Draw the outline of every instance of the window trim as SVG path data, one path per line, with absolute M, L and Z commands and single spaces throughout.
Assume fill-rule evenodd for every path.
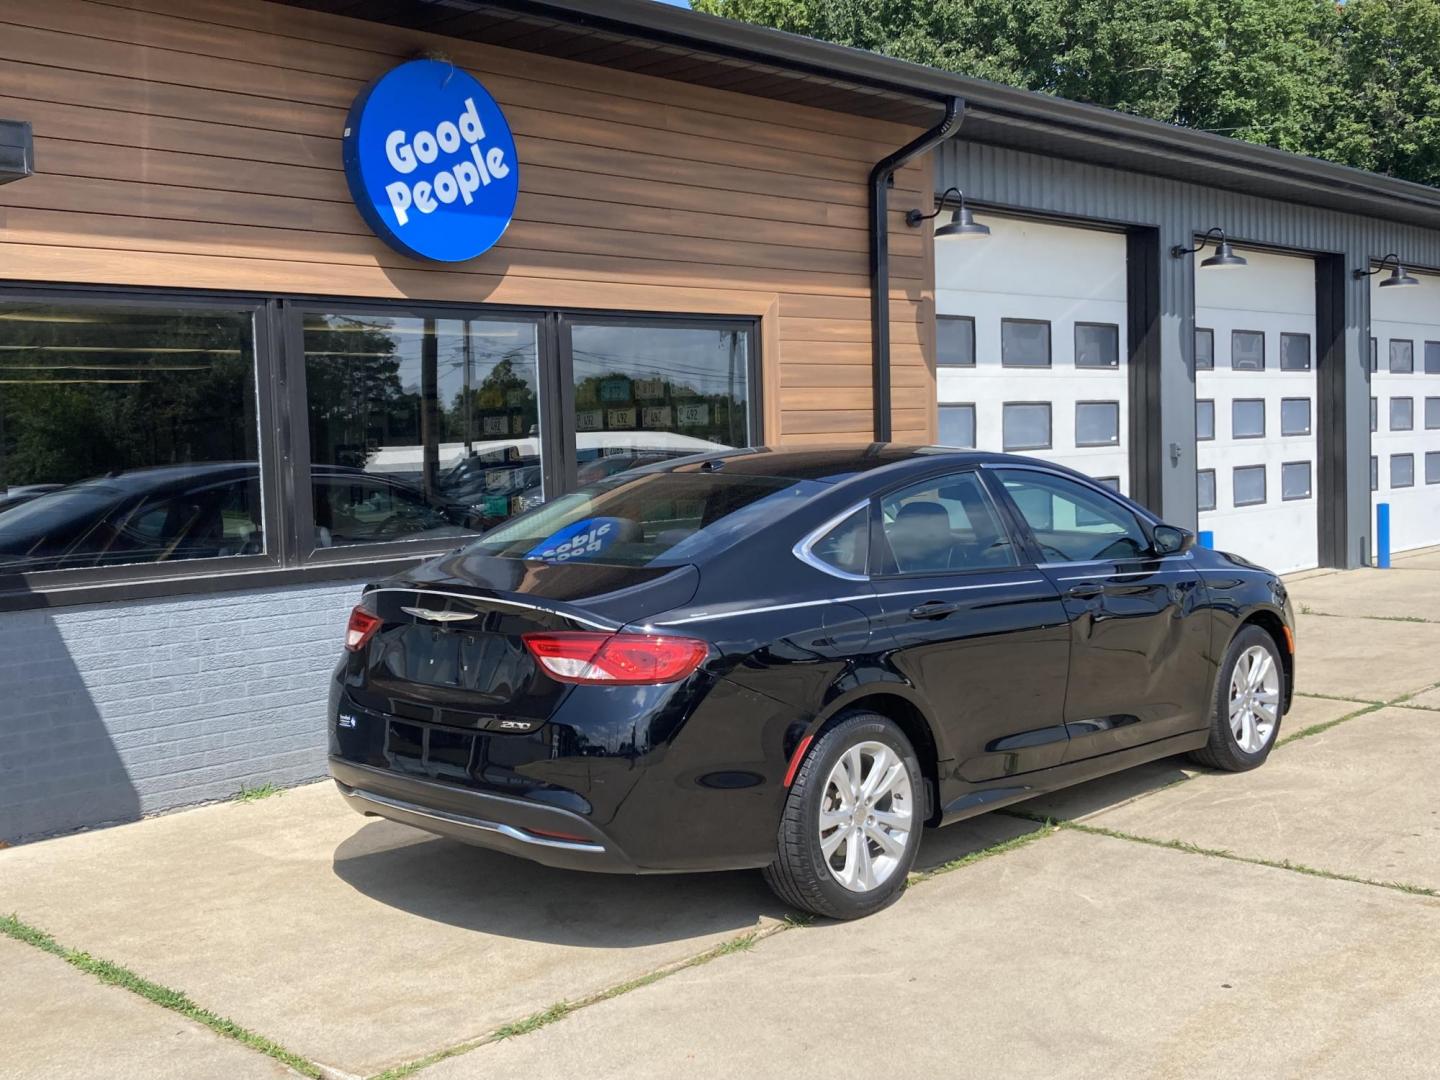
M 1086 320 L 1075 321 L 1072 330 L 1072 365 L 1077 371 L 1118 371 L 1121 366 L 1121 340 L 1119 324 Z M 1079 364 L 1079 332 L 1082 327 L 1113 330 L 1115 334 L 1116 349 L 1114 362 L 1102 364 Z
M 1194 336 L 1192 340 L 1192 360 L 1195 371 L 1213 371 L 1215 367 L 1215 330 L 1211 327 L 1195 327 L 1193 332 Z M 1201 366 L 1198 361 L 1199 351 L 1195 344 L 1201 334 L 1209 335 L 1210 343 L 1210 363 L 1206 366 Z
M 1280 403 L 1280 434 L 1282 438 L 1308 437 L 1314 434 L 1314 407 L 1311 397 L 1282 397 Z M 1285 404 L 1294 402 L 1302 402 L 1306 404 L 1307 418 L 1306 430 L 1293 432 L 1285 430 Z
M 96 602 L 104 588 L 112 585 L 127 589 L 142 583 L 158 581 L 170 585 L 185 579 L 207 584 L 217 579 L 271 573 L 281 569 L 287 548 L 281 513 L 284 495 L 279 481 L 284 452 L 279 435 L 281 404 L 275 391 L 276 356 L 271 331 L 272 301 L 263 298 L 215 292 L 124 290 L 79 286 L 41 287 L 0 283 L 0 302 L 32 302 L 146 311 L 188 309 L 199 311 L 227 310 L 251 314 L 252 324 L 253 371 L 256 400 L 256 443 L 261 499 L 261 525 L 265 535 L 265 553 L 259 554 L 4 573 L 0 571 L 0 611 Z
M 1239 508 L 1268 505 L 1268 470 L 1264 464 L 1252 464 L 1232 466 L 1232 507 Z M 1262 497 L 1257 500 L 1240 501 L 1236 496 L 1235 474 L 1243 470 L 1256 470 L 1259 469 L 1262 479 Z
M 1415 487 L 1415 454 L 1411 452 L 1389 454 L 1388 485 L 1388 490 L 1402 490 Z M 1394 480 L 1394 461 L 1407 457 L 1410 461 L 1410 471 L 1411 475 L 1409 483 L 1401 484 L 1396 484 Z
M 1268 370 L 1268 348 L 1265 331 L 1240 328 L 1231 328 L 1230 370 L 1253 373 L 1264 372 Z M 1235 360 L 1235 339 L 1238 334 L 1255 335 L 1259 337 L 1261 345 L 1260 366 L 1256 368 L 1246 367 L 1236 367 Z
M 828 563 L 813 553 L 813 546 L 831 531 L 858 512 L 867 511 L 867 526 L 874 513 L 874 498 L 866 498 L 823 522 L 794 545 L 791 552 L 799 561 L 829 576 L 848 581 L 867 582 L 871 579 L 870 575 L 873 551 L 873 528 L 870 529 L 872 542 L 867 545 L 865 574 L 855 574 Z
M 255 312 L 254 345 L 260 479 L 267 550 L 264 554 L 0 575 L 0 612 L 263 588 L 327 581 L 361 582 L 399 572 L 457 547 L 456 537 L 314 549 L 309 471 L 309 432 L 304 374 L 302 311 L 348 312 L 521 321 L 539 322 L 542 445 L 549 451 L 544 411 L 565 407 L 564 387 L 547 399 L 544 386 L 567 376 L 570 369 L 559 370 L 561 320 L 691 328 L 718 324 L 741 328 L 747 335 L 747 438 L 751 446 L 765 445 L 762 320 L 757 316 L 639 310 L 634 311 L 345 296 L 324 294 L 21 282 L 0 282 L 0 300 L 147 308 L 241 309 Z M 568 428 L 570 452 L 557 460 L 571 471 L 568 484 L 552 487 L 549 474 L 543 477 L 548 499 L 574 490 L 573 428 Z M 308 531 L 311 541 L 303 552 L 301 539 Z
M 971 315 L 959 315 L 944 313 L 936 313 L 936 368 L 947 368 L 972 369 L 977 367 L 978 351 L 976 317 Z M 942 321 L 969 322 L 971 331 L 971 351 L 968 363 L 948 363 L 942 360 L 939 345 L 939 326 Z
M 1231 398 L 1231 416 L 1230 435 L 1232 440 L 1263 439 L 1267 437 L 1268 429 L 1268 419 L 1265 414 L 1266 398 Z M 1236 433 L 1235 416 L 1235 406 L 1241 404 L 1249 404 L 1252 403 L 1260 404 L 1262 425 L 1260 431 L 1256 434 L 1241 435 Z
M 1116 447 L 1121 447 L 1122 427 L 1120 409 L 1120 404 L 1119 400 L 1076 400 L 1075 405 L 1075 448 Z M 1113 407 L 1115 418 L 1115 436 L 1113 441 L 1099 442 L 1081 442 L 1079 434 L 1079 420 L 1080 408 L 1089 405 L 1101 405 Z
M 1386 374 L 1397 374 L 1406 375 L 1415 373 L 1414 339 L 1392 338 L 1387 340 L 1387 365 Z M 1393 346 L 1398 343 L 1410 345 L 1410 367 L 1408 371 L 1396 371 L 1393 366 Z
M 1281 331 L 1280 338 L 1279 359 L 1280 363 L 1279 370 L 1287 372 L 1311 372 L 1314 366 L 1313 359 L 1313 339 L 1311 333 L 1294 331 Z M 1285 367 L 1285 341 L 1290 338 L 1303 338 L 1306 346 L 1306 361 L 1304 367 Z
M 1047 370 L 1053 368 L 1053 325 L 1050 319 L 1012 318 L 1002 317 L 1000 321 L 1001 334 L 1000 339 L 1001 367 L 1019 370 Z M 1006 324 L 1043 325 L 1046 329 L 1046 359 L 1044 364 L 1015 364 L 1006 362 L 1004 345 L 1005 339 L 1004 331 Z
M 1280 489 L 1282 502 L 1289 501 L 1306 501 L 1314 498 L 1314 480 L 1315 474 L 1314 463 L 1308 459 L 1285 461 L 1281 463 L 1281 482 Z M 1284 487 L 1284 474 L 1287 467 L 1293 465 L 1305 465 L 1307 469 L 1307 474 L 1309 481 L 1307 492 L 1304 496 L 1290 496 L 1285 494 Z
M 1216 398 L 1196 398 L 1196 442 L 1216 440 L 1215 406 Z M 1210 407 L 1210 433 L 1207 437 L 1200 435 L 1200 427 L 1198 421 L 1200 406 L 1208 403 Z
M 1001 401 L 1001 434 L 1002 452 L 1006 453 L 1053 449 L 1054 443 L 1054 402 L 1050 400 L 1020 400 L 1016 401 Z M 1010 447 L 1005 444 L 1004 429 L 1005 409 L 1012 405 L 1044 405 L 1047 410 L 1047 429 L 1046 442 L 1042 445 L 1033 445 Z
M 1415 430 L 1414 422 L 1415 418 L 1414 413 L 1414 396 L 1401 395 L 1391 395 L 1387 400 L 1387 432 L 1411 432 Z M 1399 401 L 1409 402 L 1410 422 L 1408 427 L 1395 427 L 1395 403 Z

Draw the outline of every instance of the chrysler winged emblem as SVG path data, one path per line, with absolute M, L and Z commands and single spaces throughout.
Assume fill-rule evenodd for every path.
M 477 617 L 477 613 L 470 613 L 455 611 L 442 611 L 432 610 L 416 607 L 401 607 L 401 611 L 419 618 L 443 623 L 472 620 Z

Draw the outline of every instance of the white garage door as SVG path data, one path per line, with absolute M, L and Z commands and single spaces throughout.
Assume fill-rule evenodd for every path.
M 1385 273 L 1371 277 L 1371 477 L 1374 503 L 1389 503 L 1392 552 L 1440 544 L 1440 446 L 1440 278 L 1415 274 L 1420 286 L 1379 288 Z
M 1213 533 L 1214 547 L 1243 556 L 1283 573 L 1318 565 L 1315 325 L 1315 277 L 1313 260 L 1245 250 L 1248 266 L 1213 270 L 1196 266 L 1196 403 L 1199 528 Z
M 936 239 L 939 431 L 941 443 L 993 451 L 1006 450 L 1061 462 L 1127 492 L 1129 487 L 1127 369 L 1125 353 L 1126 242 L 1121 234 L 980 215 L 992 234 L 982 240 Z

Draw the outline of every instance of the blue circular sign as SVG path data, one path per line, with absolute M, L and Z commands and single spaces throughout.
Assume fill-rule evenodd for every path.
M 477 257 L 495 244 L 511 222 L 519 188 L 519 166 L 512 132 L 497 103 L 474 77 L 445 61 L 413 60 L 391 70 L 366 88 L 352 104 L 343 138 L 343 160 L 352 198 L 374 232 L 404 254 L 433 261 L 458 262 Z

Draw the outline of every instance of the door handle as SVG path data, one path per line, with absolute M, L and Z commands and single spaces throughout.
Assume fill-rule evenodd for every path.
M 1071 587 L 1067 592 L 1070 597 L 1081 599 L 1093 598 L 1100 595 L 1104 592 L 1104 587 L 1098 583 L 1086 582 Z
M 935 619 L 942 618 L 959 610 L 961 606 L 956 603 L 937 600 L 929 600 L 915 607 L 910 610 L 910 617 L 914 619 Z

